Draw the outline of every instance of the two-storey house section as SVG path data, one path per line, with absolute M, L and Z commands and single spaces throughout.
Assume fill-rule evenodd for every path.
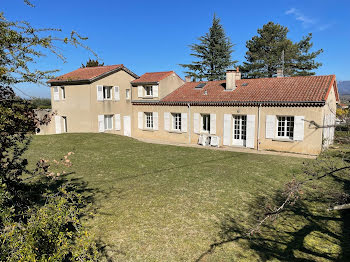
M 157 104 L 166 96 L 184 84 L 184 81 L 173 71 L 169 71 L 165 72 L 159 72 L 145 73 L 139 78 L 131 82 L 133 89 L 133 100 L 132 98 L 133 107 L 134 137 L 143 138 L 153 138 L 155 133 L 153 132 L 159 129 L 162 124 L 160 116 L 160 112 L 161 108 L 156 106 L 151 106 Z
M 53 118 L 55 133 L 71 132 L 106 132 L 124 135 L 131 136 L 132 124 L 131 118 L 132 112 L 131 100 L 132 98 L 131 86 L 130 82 L 139 77 L 121 64 L 117 65 L 92 67 L 81 68 L 48 81 L 51 87 L 51 93 L 52 109 L 56 114 Z

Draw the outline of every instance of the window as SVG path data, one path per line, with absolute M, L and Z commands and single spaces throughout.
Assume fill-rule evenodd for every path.
M 130 98 L 130 89 L 126 89 L 126 99 L 129 100 Z
M 172 129 L 176 131 L 181 131 L 181 113 L 173 113 L 172 116 L 172 120 L 173 124 L 172 125 Z
M 62 100 L 63 99 L 67 98 L 66 97 L 65 92 L 65 87 L 61 87 Z
M 293 139 L 294 129 L 294 117 L 292 116 L 278 116 L 277 137 L 282 138 L 284 138 Z
M 145 86 L 144 89 L 145 87 L 146 96 L 153 96 L 153 90 L 152 86 Z
M 67 132 L 67 117 L 66 116 L 62 116 L 63 122 L 63 132 Z
M 114 127 L 112 125 L 113 115 L 105 115 L 104 118 L 104 129 L 106 130 L 110 130 Z
M 210 115 L 208 114 L 202 114 L 202 131 L 205 132 L 209 132 L 210 130 Z
M 112 87 L 110 86 L 103 86 L 103 99 L 112 99 Z
M 153 129 L 153 113 L 151 112 L 146 112 L 145 115 L 145 127 L 149 129 Z

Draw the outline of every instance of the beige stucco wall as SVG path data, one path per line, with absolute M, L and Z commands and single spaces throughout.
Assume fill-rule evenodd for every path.
M 119 134 L 123 134 L 123 116 L 130 115 L 131 117 L 132 109 L 131 100 L 126 100 L 126 88 L 131 90 L 131 86 L 130 82 L 135 79 L 134 77 L 122 70 L 115 73 L 90 84 L 84 85 L 66 85 L 65 88 L 66 97 L 63 101 L 60 93 L 60 101 L 54 101 L 53 96 L 53 87 L 51 87 L 51 92 L 52 110 L 60 116 L 67 116 L 67 128 L 68 132 L 98 132 L 98 115 L 121 114 L 121 131 L 116 131 L 113 124 L 113 130 L 107 131 L 107 132 Z M 120 100 L 116 101 L 114 98 L 114 90 L 112 90 L 112 100 L 97 101 L 97 85 L 114 86 L 119 86 Z M 63 122 L 61 126 L 63 131 Z
M 194 121 L 193 116 L 194 113 L 207 114 L 216 114 L 216 135 L 220 137 L 220 144 L 222 147 L 223 139 L 224 114 L 241 115 L 255 115 L 255 135 L 254 148 L 261 150 L 269 150 L 284 151 L 307 154 L 317 154 L 321 152 L 322 148 L 322 130 L 315 128 L 315 126 L 309 124 L 309 121 L 314 121 L 317 123 L 322 123 L 322 107 L 260 107 L 260 129 L 258 130 L 259 115 L 259 111 L 258 107 L 225 107 L 191 106 L 190 110 L 187 106 L 163 106 L 141 105 L 133 105 L 133 115 L 132 119 L 134 128 L 133 133 L 134 137 L 145 139 L 156 139 L 161 141 L 165 141 L 181 143 L 197 143 L 199 134 L 194 133 L 193 128 Z M 304 127 L 304 141 L 292 141 L 284 142 L 273 139 L 265 139 L 266 119 L 266 115 L 297 116 L 304 116 L 306 121 Z M 164 112 L 177 113 L 188 113 L 188 131 L 185 133 L 179 133 L 169 132 L 164 130 Z M 158 112 L 158 123 L 159 131 L 142 130 L 138 128 L 138 112 Z M 258 133 L 259 131 L 259 141 L 258 138 Z
M 174 73 L 169 76 L 159 81 L 159 99 L 161 99 L 163 98 L 184 84 L 184 81 L 176 74 Z

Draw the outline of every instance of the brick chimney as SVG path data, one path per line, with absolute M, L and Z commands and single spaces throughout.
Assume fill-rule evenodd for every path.
M 284 76 L 283 69 L 279 68 L 278 70 L 277 68 L 277 78 L 285 77 Z
M 232 69 L 228 69 L 226 72 L 226 90 L 228 90 L 232 91 L 236 89 L 236 80 L 240 80 L 241 78 L 241 72 L 239 72 L 239 68 L 237 66 L 236 70 Z
M 191 76 L 185 76 L 185 82 L 191 82 Z

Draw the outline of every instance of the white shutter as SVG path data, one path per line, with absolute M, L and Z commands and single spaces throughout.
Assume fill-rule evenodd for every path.
M 98 128 L 99 132 L 104 132 L 104 115 L 98 115 Z
M 166 131 L 170 131 L 170 113 L 168 112 L 164 112 L 164 130 Z
M 214 135 L 215 133 L 216 135 L 216 114 L 210 114 L 210 134 Z
M 97 101 L 103 101 L 103 86 L 101 85 L 97 85 Z
M 138 86 L 138 97 L 141 98 L 143 97 L 143 86 Z
M 153 112 L 153 128 L 154 130 L 158 130 L 158 112 Z
M 247 115 L 247 122 L 246 139 L 246 147 L 250 148 L 254 148 L 255 140 L 255 115 Z
M 232 115 L 230 114 L 224 114 L 224 122 L 223 139 L 223 145 L 230 145 L 231 141 L 232 134 L 231 129 L 232 131 Z
M 156 85 L 152 87 L 153 95 L 153 97 L 158 97 L 158 85 Z
M 53 91 L 54 101 L 59 101 L 60 100 L 59 97 L 59 88 L 57 87 L 53 87 Z
M 199 126 L 200 120 L 200 114 L 198 113 L 194 113 L 194 133 L 198 133 L 197 134 L 200 132 Z
M 121 130 L 121 119 L 120 114 L 115 114 L 115 129 L 117 130 Z
M 181 131 L 183 132 L 187 132 L 187 113 L 181 113 Z
M 55 118 L 55 122 L 56 134 L 60 134 L 61 132 L 61 117 L 56 115 Z
M 276 116 L 274 115 L 266 115 L 266 132 L 265 137 L 267 138 L 271 138 L 271 139 L 275 138 L 275 126 Z
M 119 101 L 120 99 L 120 90 L 119 86 L 114 86 L 114 97 L 116 101 Z
M 139 129 L 143 129 L 143 112 L 138 112 L 138 127 Z
M 295 116 L 294 119 L 294 131 L 293 140 L 302 141 L 304 138 L 304 116 Z

